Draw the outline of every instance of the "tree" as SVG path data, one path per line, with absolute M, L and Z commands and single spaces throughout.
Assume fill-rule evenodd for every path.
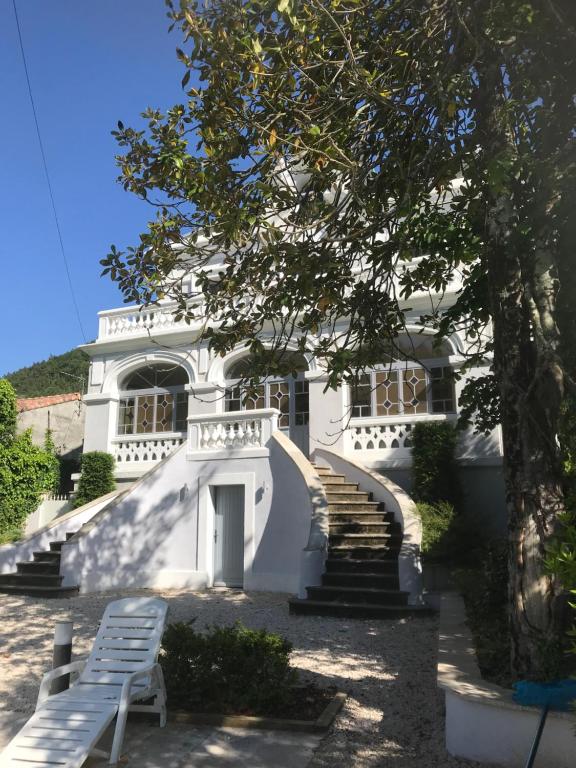
M 178 317 L 195 316 L 184 273 L 205 266 L 217 250 L 225 254 L 225 269 L 220 275 L 200 274 L 197 290 L 206 294 L 202 313 L 208 316 L 203 335 L 219 354 L 243 341 L 256 357 L 258 374 L 282 365 L 274 355 L 292 336 L 326 363 L 330 387 L 349 380 L 391 351 L 403 358 L 394 341 L 405 326 L 411 296 L 420 289 L 442 294 L 458 271 L 465 286 L 450 311 L 434 305 L 427 320 L 442 337 L 463 326 L 473 344 L 469 364 L 493 358 L 493 377 L 466 395 L 471 410 L 486 397 L 502 419 L 509 534 L 512 659 L 517 675 L 544 676 L 548 652 L 559 643 L 559 583 L 541 564 L 564 504 L 557 434 L 565 393 L 574 388 L 574 367 L 567 350 L 574 341 L 574 216 L 570 214 L 576 188 L 575 155 L 576 8 L 570 0 L 431 0 L 415 3 L 404 0 L 214 0 L 208 4 L 181 0 L 177 8 L 168 0 L 169 15 L 184 35 L 184 48 L 176 51 L 185 68 L 186 102 L 166 112 L 146 110 L 147 131 L 119 126 L 115 134 L 124 153 L 118 158 L 123 186 L 153 204 L 157 212 L 138 244 L 123 253 L 114 247 L 102 264 L 130 300 L 148 304 L 170 296 L 178 302 Z M 264 335 L 275 340 L 271 350 L 264 349 Z

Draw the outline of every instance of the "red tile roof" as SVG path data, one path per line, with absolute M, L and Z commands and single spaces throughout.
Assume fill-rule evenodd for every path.
M 18 399 L 17 404 L 18 412 L 27 411 L 77 400 L 81 400 L 81 394 L 77 392 L 69 393 L 39 397 Z

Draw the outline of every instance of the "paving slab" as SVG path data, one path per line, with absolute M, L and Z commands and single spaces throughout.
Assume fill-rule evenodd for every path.
M 198 727 L 187 724 L 170 723 L 162 730 L 156 725 L 140 722 L 131 722 L 129 717 L 120 764 L 124 768 L 224 768 L 232 765 L 238 768 L 306 768 L 321 737 L 315 734 L 252 730 L 233 728 L 216 728 Z M 1 712 L 0 717 L 0 750 L 4 747 L 28 718 L 19 713 Z M 109 764 L 105 757 L 91 757 L 85 763 L 85 768 L 104 768 Z M 109 728 L 97 747 L 109 751 L 112 742 L 113 728 Z

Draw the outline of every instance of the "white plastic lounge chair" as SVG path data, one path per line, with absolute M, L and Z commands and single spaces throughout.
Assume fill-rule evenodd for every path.
M 86 661 L 78 661 L 58 668 L 46 674 L 41 684 L 35 713 L 0 754 L 0 768 L 79 768 L 91 753 L 103 755 L 95 746 L 110 723 L 117 716 L 112 748 L 109 758 L 110 764 L 116 764 L 120 756 L 128 711 L 158 712 L 162 728 L 166 723 L 166 697 L 162 672 L 157 660 L 168 604 L 158 598 L 136 597 L 112 602 L 107 606 L 90 655 Z M 57 677 L 76 672 L 80 675 L 69 690 L 50 696 L 50 685 Z M 133 704 L 138 700 L 151 698 L 152 704 Z

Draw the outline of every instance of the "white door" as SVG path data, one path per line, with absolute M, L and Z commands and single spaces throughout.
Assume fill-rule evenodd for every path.
M 215 487 L 214 563 L 214 586 L 242 587 L 244 574 L 244 485 L 225 485 Z

